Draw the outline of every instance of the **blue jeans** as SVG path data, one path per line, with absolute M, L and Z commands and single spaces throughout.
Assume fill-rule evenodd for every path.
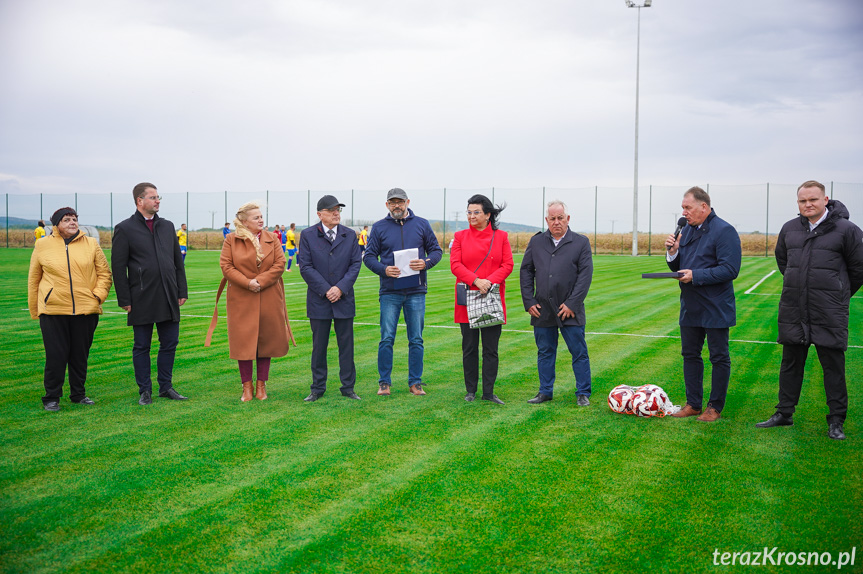
M 585 326 L 565 326 L 560 329 L 556 327 L 534 327 L 534 333 L 538 351 L 537 356 L 538 373 L 540 381 L 539 393 L 552 397 L 555 378 L 555 367 L 558 342 L 558 330 L 562 334 L 572 358 L 572 367 L 576 382 L 576 395 L 591 396 L 591 376 L 589 358 L 585 338 Z
M 380 295 L 380 314 L 381 340 L 379 344 L 378 361 L 379 385 L 391 385 L 391 377 L 393 361 L 393 348 L 399 317 L 403 310 L 408 340 L 408 384 L 412 386 L 422 382 L 424 352 L 422 334 L 424 326 L 425 302 L 425 293 L 407 294 L 388 293 Z

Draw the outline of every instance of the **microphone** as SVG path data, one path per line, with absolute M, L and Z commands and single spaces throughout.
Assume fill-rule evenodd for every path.
M 681 217 L 677 222 L 677 226 L 673 234 L 675 239 L 676 240 L 687 223 L 686 217 Z M 671 246 L 667 246 L 667 251 L 670 251 Z

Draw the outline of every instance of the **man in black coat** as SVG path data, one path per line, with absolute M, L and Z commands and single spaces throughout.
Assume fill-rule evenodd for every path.
M 571 231 L 568 226 L 570 218 L 563 201 L 555 200 L 548 204 L 546 220 L 549 229 L 532 237 L 524 254 L 520 270 L 520 285 L 524 308 L 530 314 L 538 351 L 537 362 L 540 385 L 537 395 L 526 402 L 536 404 L 552 400 L 555 377 L 555 366 L 559 331 L 562 335 L 572 357 L 572 367 L 576 381 L 577 405 L 588 406 L 591 392 L 591 376 L 588 352 L 585 340 L 585 327 L 586 323 L 584 302 L 591 284 L 593 267 L 590 244 L 587 238 Z
M 793 425 L 792 417 L 799 400 L 809 346 L 814 345 L 822 367 L 828 414 L 828 436 L 833 439 L 845 439 L 843 426 L 848 403 L 845 373 L 845 354 L 848 344 L 849 310 L 850 299 L 863 284 L 863 231 L 849 220 L 849 214 L 843 203 L 827 198 L 824 184 L 809 180 L 798 188 L 797 199 L 800 216 L 786 223 L 780 231 L 775 251 L 776 261 L 784 279 L 778 314 L 778 342 L 784 346 L 779 378 L 779 399 L 775 414 L 766 421 L 755 424 L 760 428 Z
M 133 364 L 140 395 L 139 405 L 151 404 L 152 383 L 150 350 L 154 324 L 157 330 L 160 343 L 157 360 L 157 376 L 160 397 L 176 400 L 186 400 L 172 386 L 172 371 L 179 334 L 180 308 L 187 300 L 188 292 L 182 256 L 173 223 L 158 216 L 160 201 L 156 187 L 150 183 L 140 183 L 133 188 L 133 196 L 137 210 L 132 216 L 115 226 L 111 254 L 111 261 L 118 303 L 128 314 L 126 323 L 133 327 L 134 336 L 133 351 Z
M 335 331 L 339 354 L 341 392 L 343 396 L 356 400 L 361 399 L 355 392 L 356 371 L 354 359 L 353 319 L 356 313 L 355 305 L 354 286 L 362 266 L 361 253 L 356 234 L 353 230 L 340 224 L 342 204 L 332 195 L 324 195 L 317 204 L 318 223 L 303 230 L 301 234 L 299 251 L 297 257 L 301 275 L 307 284 L 307 311 L 313 338 L 311 364 L 313 380 L 310 393 L 304 400 L 312 403 L 325 394 L 327 377 L 327 350 L 331 326 Z

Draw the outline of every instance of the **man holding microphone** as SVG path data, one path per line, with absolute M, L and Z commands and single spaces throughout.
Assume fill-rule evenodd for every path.
M 667 250 L 667 262 L 670 270 L 680 272 L 681 305 L 679 318 L 686 397 L 686 405 L 672 416 L 681 418 L 700 415 L 697 420 L 704 422 L 717 421 L 724 406 L 730 377 L 729 329 L 736 324 L 736 311 L 733 281 L 738 275 L 741 264 L 741 246 L 739 236 L 733 226 L 718 217 L 710 205 L 710 196 L 701 187 L 692 187 L 684 195 L 681 207 L 688 224 L 679 236 L 669 235 L 665 243 Z M 702 414 L 704 364 L 701 354 L 706 337 L 708 345 L 712 370 L 711 390 L 706 410 Z

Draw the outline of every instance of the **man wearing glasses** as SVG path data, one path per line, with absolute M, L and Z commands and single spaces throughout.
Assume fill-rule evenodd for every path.
M 300 247 L 297 259 L 301 275 L 307 284 L 307 315 L 310 321 L 313 339 L 311 362 L 312 378 L 311 392 L 304 400 L 311 403 L 322 397 L 326 390 L 327 374 L 327 350 L 331 325 L 335 330 L 339 353 L 341 392 L 343 396 L 356 400 L 361 399 L 354 391 L 356 372 L 354 359 L 353 320 L 355 313 L 355 300 L 353 287 L 362 265 L 360 250 L 356 234 L 353 230 L 340 224 L 342 204 L 332 195 L 324 195 L 317 204 L 318 223 L 303 230 L 300 236 Z
M 139 391 L 139 405 L 152 404 L 151 358 L 150 351 L 154 324 L 158 332 L 159 348 L 157 359 L 157 377 L 160 397 L 175 400 L 186 400 L 173 388 L 172 375 L 175 353 L 179 336 L 180 308 L 188 299 L 188 290 L 181 251 L 173 223 L 158 216 L 160 197 L 154 184 L 144 182 L 134 186 L 133 195 L 137 210 L 132 216 L 115 227 L 111 253 L 111 262 L 118 305 L 127 312 L 127 324 L 133 327 L 134 336 L 133 351 L 133 364 Z
M 426 395 L 422 388 L 423 356 L 424 352 L 422 334 L 424 325 L 425 301 L 427 290 L 427 271 L 441 260 L 442 250 L 427 220 L 417 216 L 409 209 L 410 201 L 403 189 L 395 188 L 388 191 L 386 205 L 389 215 L 374 224 L 363 259 L 366 266 L 380 277 L 379 299 L 381 308 L 380 315 L 381 337 L 378 355 L 379 385 L 378 395 L 390 395 L 393 348 L 399 316 L 403 313 L 408 336 L 408 383 L 410 392 L 414 395 Z M 397 254 L 408 262 L 407 269 L 401 269 L 395 260 Z

